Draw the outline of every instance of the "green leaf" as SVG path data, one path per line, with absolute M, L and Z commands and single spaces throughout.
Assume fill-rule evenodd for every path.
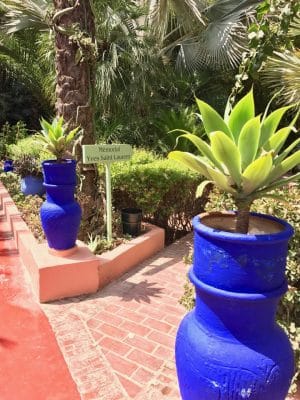
M 211 178 L 218 187 L 224 191 L 232 194 L 235 195 L 237 194 L 236 190 L 230 185 L 229 181 L 229 177 L 225 175 L 219 171 L 215 170 L 212 168 L 208 168 L 209 176 L 210 174 Z
M 251 193 L 255 191 L 255 190 L 263 185 L 269 175 L 272 168 L 272 153 L 267 153 L 254 161 L 247 167 L 243 174 L 243 191 L 246 195 Z
M 206 132 L 208 136 L 210 136 L 211 132 L 218 131 L 223 131 L 228 137 L 232 138 L 232 134 L 229 128 L 223 119 L 211 106 L 204 102 L 196 98 L 196 102 L 200 111 L 203 124 Z
M 80 128 L 81 127 L 78 127 L 76 128 L 69 132 L 69 133 L 66 137 L 66 144 L 68 144 L 73 141 L 75 136 L 76 136 L 77 133 Z
M 211 178 L 208 172 L 205 164 L 196 156 L 190 153 L 186 152 L 177 151 L 173 151 L 168 154 L 168 158 L 177 161 L 181 163 L 187 167 L 197 172 L 201 175 L 205 176 L 206 178 L 210 180 Z
M 291 151 L 300 143 L 300 138 L 299 138 L 296 140 L 282 152 L 279 156 L 275 158 L 274 163 L 275 166 L 279 164 L 282 160 L 286 158 Z
M 265 188 L 257 192 L 258 198 L 262 197 L 271 190 L 285 186 L 287 183 L 296 181 L 300 179 L 300 172 L 289 177 L 281 179 L 269 185 Z
M 243 127 L 240 134 L 238 141 L 238 147 L 241 155 L 242 167 L 243 171 L 255 158 L 257 153 L 259 140 L 260 136 L 260 117 L 256 117 L 249 120 Z
M 43 118 L 42 118 L 40 122 L 41 125 L 45 133 L 47 133 L 51 128 L 52 130 L 52 125 L 47 121 Z
M 266 117 L 262 122 L 261 127 L 261 135 L 259 145 L 259 147 L 264 146 L 264 145 L 275 132 L 285 112 L 293 106 L 287 106 L 278 109 L 273 112 Z
M 55 146 L 55 142 L 57 141 L 53 130 L 52 127 L 48 130 L 48 131 L 47 135 L 49 140 L 49 142 L 53 143 Z
M 253 90 L 250 90 L 249 93 L 244 96 L 234 107 L 230 115 L 228 124 L 231 131 L 234 139 L 237 144 L 239 136 L 243 127 L 250 119 L 254 118 L 255 114 L 255 110 L 253 94 Z
M 265 142 L 264 149 L 267 151 L 274 151 L 275 154 L 278 154 L 280 151 L 285 142 L 289 135 L 292 129 L 292 127 L 285 127 L 276 132 L 273 136 L 272 135 L 266 143 Z
M 197 188 L 196 192 L 196 196 L 194 197 L 198 198 L 202 196 L 205 189 L 208 184 L 213 183 L 213 182 L 209 180 L 206 180 L 202 182 L 201 183 Z
M 61 117 L 59 118 L 54 120 L 55 122 L 55 128 L 53 129 L 54 133 L 56 139 L 58 139 L 64 135 L 63 121 L 63 117 Z
M 207 143 L 197 136 L 189 133 L 179 136 L 182 137 L 186 138 L 192 142 L 197 148 L 202 155 L 203 155 L 214 165 L 219 169 L 222 171 L 222 166 L 214 156 L 210 147 Z
M 269 178 L 268 182 L 273 182 L 278 178 L 282 176 L 299 164 L 300 164 L 300 150 L 298 150 L 290 156 L 285 159 L 277 165 L 275 167 L 272 171 Z
M 211 142 L 211 148 L 214 156 L 220 163 L 225 165 L 229 172 L 234 182 L 239 186 L 241 182 L 241 161 L 240 154 L 238 148 L 232 140 L 223 132 L 219 131 L 212 133 L 210 138 Z

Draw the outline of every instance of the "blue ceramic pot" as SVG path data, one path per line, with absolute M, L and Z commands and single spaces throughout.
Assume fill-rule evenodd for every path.
M 46 199 L 41 208 L 40 213 L 42 225 L 49 247 L 56 250 L 66 250 L 75 246 L 80 224 L 81 214 L 81 209 L 78 203 L 74 198 L 76 183 L 76 170 L 75 172 L 76 162 L 73 160 L 66 160 L 66 162 L 56 163 L 51 160 L 42 163 L 45 182 L 44 185 L 46 189 Z M 66 185 L 61 182 L 68 182 Z M 57 181 L 59 183 L 52 183 Z
M 30 175 L 21 179 L 21 191 L 25 196 L 30 195 L 37 195 L 41 196 L 45 193 L 45 189 L 43 185 L 43 179 L 44 178 L 31 176 Z
M 5 172 L 9 172 L 13 171 L 14 167 L 13 169 L 13 160 L 6 160 L 4 161 L 3 170 Z
M 59 162 L 56 160 L 47 160 L 42 162 L 43 173 L 44 177 L 44 181 L 46 184 L 63 185 L 76 185 L 76 160 L 66 159 Z
M 196 289 L 196 308 L 183 319 L 178 331 L 176 341 L 176 365 L 182 400 L 285 400 L 294 370 L 293 351 L 285 333 L 275 322 L 276 309 L 279 299 L 288 290 L 284 274 L 288 240 L 293 235 L 293 229 L 288 223 L 272 217 L 254 214 L 255 218 L 263 218 L 280 227 L 281 231 L 271 234 L 247 235 L 225 232 L 208 226 L 201 222 L 199 216 L 194 218 L 193 222 L 195 234 L 194 255 L 194 263 L 190 271 L 190 278 Z

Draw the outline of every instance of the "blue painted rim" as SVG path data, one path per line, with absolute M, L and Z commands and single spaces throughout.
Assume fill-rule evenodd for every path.
M 70 159 L 63 159 L 62 162 L 58 162 L 58 160 L 54 159 L 50 159 L 52 160 L 44 160 L 42 163 L 43 167 L 45 165 L 55 165 L 72 164 L 76 164 L 76 160 Z
M 249 234 L 233 233 L 224 231 L 209 227 L 201 222 L 201 214 L 194 217 L 193 220 L 193 224 L 194 230 L 204 236 L 227 241 L 242 242 L 246 242 L 250 243 L 255 241 L 257 244 L 271 241 L 273 242 L 280 241 L 285 241 L 292 237 L 294 233 L 293 227 L 287 222 L 274 216 L 252 212 L 251 211 L 251 215 L 257 217 L 266 219 L 271 220 L 279 224 L 283 227 L 283 230 L 279 232 L 268 234 Z M 232 216 L 235 214 L 233 212 Z
M 288 285 L 286 280 L 279 288 L 268 292 L 256 293 L 246 293 L 234 292 L 216 288 L 212 286 L 206 284 L 197 278 L 195 274 L 192 266 L 188 273 L 190 281 L 194 284 L 196 288 L 206 292 L 212 295 L 224 298 L 224 297 L 233 299 L 238 300 L 251 301 L 255 300 L 258 301 L 273 298 L 277 298 L 281 297 L 285 293 L 286 293 L 288 289 Z

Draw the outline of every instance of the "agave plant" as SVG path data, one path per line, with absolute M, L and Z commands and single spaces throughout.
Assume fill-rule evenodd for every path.
M 55 156 L 58 161 L 61 161 L 65 157 L 70 146 L 75 139 L 80 127 L 75 128 L 67 133 L 67 129 L 65 125 L 62 117 L 58 118 L 54 118 L 51 124 L 43 118 L 40 122 L 42 129 L 41 133 L 35 136 L 37 139 L 41 141 L 45 144 L 45 149 Z
M 225 111 L 225 115 L 223 119 L 213 108 L 203 101 L 196 99 L 201 115 L 204 127 L 210 143 L 208 144 L 200 138 L 186 131 L 180 136 L 190 140 L 197 148 L 201 154 L 201 157 L 187 152 L 175 151 L 169 152 L 169 158 L 179 161 L 207 178 L 198 188 L 197 195 L 201 194 L 206 184 L 210 182 L 214 183 L 217 187 L 233 196 L 237 209 L 236 232 L 247 233 L 249 226 L 250 207 L 254 200 L 266 196 L 276 197 L 276 193 L 268 193 L 275 189 L 300 178 L 300 172 L 293 175 L 285 175 L 300 163 L 300 150 L 293 152 L 300 141 L 300 137 L 283 149 L 285 143 L 299 114 L 298 113 L 290 125 L 277 130 L 279 124 L 283 116 L 291 106 L 282 107 L 270 113 L 268 104 L 263 116 L 255 116 L 255 107 L 252 89 L 248 94 L 241 99 L 232 109 L 230 113 Z

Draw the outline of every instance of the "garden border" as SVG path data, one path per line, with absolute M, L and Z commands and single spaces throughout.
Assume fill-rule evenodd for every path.
M 77 241 L 77 252 L 65 257 L 50 254 L 46 242 L 39 245 L 22 217 L 20 212 L 2 183 L 0 181 L 0 205 L 9 224 L 22 260 L 30 275 L 34 294 L 39 302 L 44 302 L 96 292 L 111 282 L 117 279 L 157 252 L 164 248 L 164 229 L 147 223 L 145 233 L 130 241 L 122 244 L 113 250 L 97 256 L 92 253 L 84 243 Z

